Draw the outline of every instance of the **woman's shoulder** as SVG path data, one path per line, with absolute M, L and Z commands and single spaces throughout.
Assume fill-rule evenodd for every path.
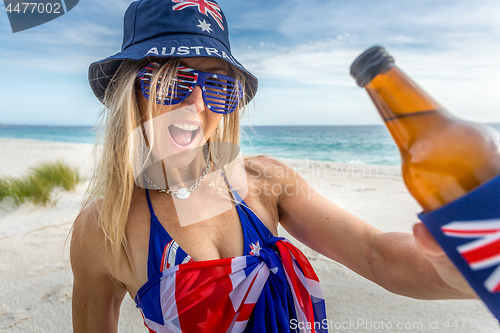
M 100 220 L 99 213 L 103 203 L 103 199 L 99 199 L 90 203 L 80 212 L 73 225 L 71 242 L 72 246 L 76 245 L 80 246 L 89 245 L 89 243 L 98 243 L 106 239 L 102 237 L 98 237 L 99 235 L 104 236 L 103 230 L 100 225 Z
M 261 174 L 265 172 L 275 174 L 279 171 L 285 171 L 291 169 L 286 163 L 279 159 L 273 156 L 269 155 L 254 155 L 256 156 L 248 155 L 243 156 L 244 161 L 246 170 L 252 174 Z
M 279 211 L 279 202 L 284 194 L 283 188 L 288 180 L 286 176 L 294 171 L 282 161 L 274 157 L 267 155 L 258 155 L 256 156 L 243 156 L 245 170 L 247 178 L 248 194 L 244 199 L 246 203 L 254 212 L 272 233 L 276 236 L 278 235 Z
M 272 183 L 286 183 L 296 176 L 296 171 L 281 160 L 275 157 L 268 155 L 259 155 L 255 156 L 244 156 L 245 169 L 249 177 L 255 179 Z
M 80 212 L 73 225 L 71 237 L 70 255 L 73 271 L 80 270 L 97 269 L 102 272 L 109 272 L 109 264 L 107 259 L 106 242 L 106 238 L 101 226 L 99 213 L 103 202 L 101 198 L 90 203 Z
M 249 190 L 254 196 L 258 196 L 265 205 L 271 207 L 276 210 L 281 200 L 288 195 L 287 189 L 291 183 L 296 183 L 297 173 L 293 168 L 289 166 L 284 162 L 274 157 L 266 155 L 259 155 L 257 156 L 244 157 L 245 164 L 245 168 L 247 175 L 247 182 Z

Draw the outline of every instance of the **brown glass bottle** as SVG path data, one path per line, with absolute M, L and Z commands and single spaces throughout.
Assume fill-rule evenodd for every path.
M 400 151 L 402 159 L 402 172 L 405 183 L 412 196 L 416 199 L 425 212 L 431 211 L 457 199 L 476 187 L 500 173 L 499 133 L 487 126 L 461 120 L 452 115 L 427 94 L 394 64 L 394 59 L 381 46 L 374 46 L 363 53 L 351 64 L 351 74 L 356 80 L 359 86 L 364 87 L 378 110 Z

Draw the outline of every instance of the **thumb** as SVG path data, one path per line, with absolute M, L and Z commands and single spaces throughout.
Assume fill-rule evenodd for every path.
M 433 256 L 440 256 L 444 254 L 444 252 L 435 240 L 423 223 L 419 222 L 413 226 L 413 230 L 416 242 L 419 249 L 428 255 Z

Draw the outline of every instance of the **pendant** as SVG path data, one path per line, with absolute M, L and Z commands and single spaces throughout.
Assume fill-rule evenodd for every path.
M 190 196 L 190 192 L 185 188 L 181 188 L 177 191 L 176 196 L 179 199 L 185 199 L 189 197 Z

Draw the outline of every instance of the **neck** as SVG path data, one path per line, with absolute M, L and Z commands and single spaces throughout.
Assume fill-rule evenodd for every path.
M 207 168 L 207 160 L 203 154 L 203 150 L 201 147 L 196 153 L 191 163 L 183 167 L 174 166 L 163 162 L 162 161 L 164 173 L 165 180 L 166 178 L 167 187 L 174 190 L 178 190 L 180 188 L 188 188 L 195 184 L 200 178 L 204 173 Z M 209 171 L 212 169 L 210 167 Z
M 147 177 L 146 183 L 147 181 L 154 189 L 161 190 L 173 190 L 175 191 L 181 188 L 189 188 L 199 181 L 204 174 L 212 171 L 212 165 L 211 161 L 207 161 L 203 152 L 203 147 L 198 147 L 200 148 L 192 151 L 192 157 L 184 155 L 175 159 L 171 157 L 154 163 L 148 167 L 145 173 Z M 181 160 L 185 160 L 189 158 L 189 164 Z M 179 164 L 185 166 L 180 167 Z

